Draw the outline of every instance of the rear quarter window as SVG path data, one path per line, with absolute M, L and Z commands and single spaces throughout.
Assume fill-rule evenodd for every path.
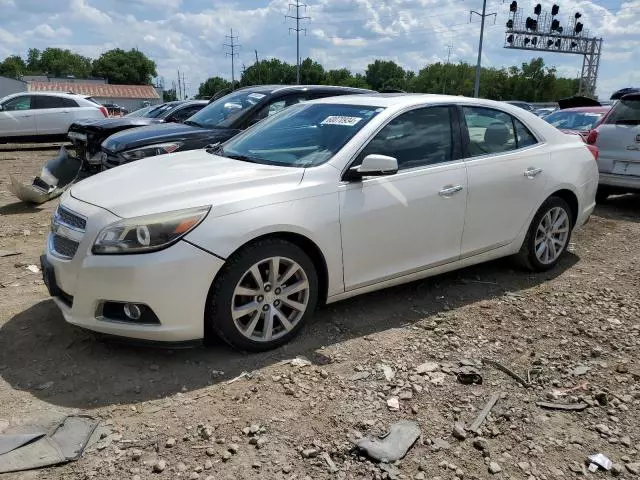
M 623 98 L 614 105 L 610 113 L 606 118 L 604 122 L 606 124 L 623 124 L 640 125 L 640 96 L 634 96 L 631 98 Z

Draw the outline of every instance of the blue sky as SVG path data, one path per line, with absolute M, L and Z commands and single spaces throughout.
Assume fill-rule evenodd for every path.
M 12 54 L 26 55 L 27 48 L 62 47 L 93 57 L 111 48 L 139 48 L 158 64 L 158 72 L 170 87 L 178 68 L 185 73 L 189 94 L 194 95 L 200 82 L 214 74 L 230 78 L 230 60 L 224 55 L 223 44 L 232 27 L 242 46 L 237 64 L 236 79 L 241 67 L 254 62 L 256 48 L 260 58 L 276 57 L 295 63 L 295 37 L 289 34 L 290 23 L 285 22 L 289 0 L 0 0 L 0 59 Z M 307 0 L 306 36 L 301 37 L 301 56 L 314 58 L 328 68 L 346 67 L 361 73 L 374 58 L 392 59 L 406 68 L 418 70 L 428 63 L 447 60 L 448 45 L 452 45 L 451 60 L 475 63 L 478 43 L 479 22 L 476 16 L 469 24 L 469 10 L 481 10 L 483 0 Z M 631 85 L 640 86 L 640 0 L 558 0 L 561 19 L 581 11 L 583 24 L 594 34 L 604 38 L 603 54 L 597 92 L 604 97 L 619 88 Z M 487 12 L 498 12 L 496 23 L 488 19 L 483 54 L 483 66 L 508 66 L 528 61 L 532 55 L 528 52 L 503 49 L 504 29 L 510 0 L 488 0 Z M 582 63 L 581 56 L 544 53 L 545 62 L 556 67 L 562 75 L 574 77 L 579 75 Z M 533 9 L 536 0 L 517 2 L 526 11 Z M 553 2 L 541 2 L 549 10 Z

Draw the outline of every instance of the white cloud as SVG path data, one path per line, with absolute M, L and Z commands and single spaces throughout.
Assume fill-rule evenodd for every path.
M 33 29 L 25 32 L 26 35 L 35 37 L 51 39 L 57 39 L 71 36 L 72 34 L 71 30 L 65 27 L 60 27 L 56 29 L 52 28 L 49 24 L 40 24 Z

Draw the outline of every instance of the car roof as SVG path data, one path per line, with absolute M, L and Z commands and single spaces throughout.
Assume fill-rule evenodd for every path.
M 503 102 L 460 96 L 433 94 L 409 93 L 367 93 L 356 95 L 345 95 L 338 98 L 330 97 L 314 100 L 313 103 L 334 103 L 380 107 L 409 107 L 422 105 L 426 103 L 431 104 L 456 103 L 471 103 L 480 106 L 484 106 L 492 108 L 508 109 L 513 107 L 507 105 Z
M 292 85 L 273 84 L 269 85 L 259 85 L 240 88 L 235 91 L 249 91 L 257 93 L 271 94 L 280 93 L 285 93 L 289 91 L 295 92 L 299 91 L 324 92 L 330 91 L 359 93 L 374 93 L 373 90 L 364 89 L 352 87 L 328 85 Z
M 574 112 L 593 113 L 604 113 L 608 112 L 611 108 L 611 106 L 601 106 L 599 107 L 577 107 L 569 108 L 558 110 L 558 112 Z

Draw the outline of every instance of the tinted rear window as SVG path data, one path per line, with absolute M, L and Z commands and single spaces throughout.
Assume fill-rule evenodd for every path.
M 633 96 L 633 97 L 620 100 L 614 106 L 604 123 L 609 124 L 623 124 L 640 125 L 640 96 Z

